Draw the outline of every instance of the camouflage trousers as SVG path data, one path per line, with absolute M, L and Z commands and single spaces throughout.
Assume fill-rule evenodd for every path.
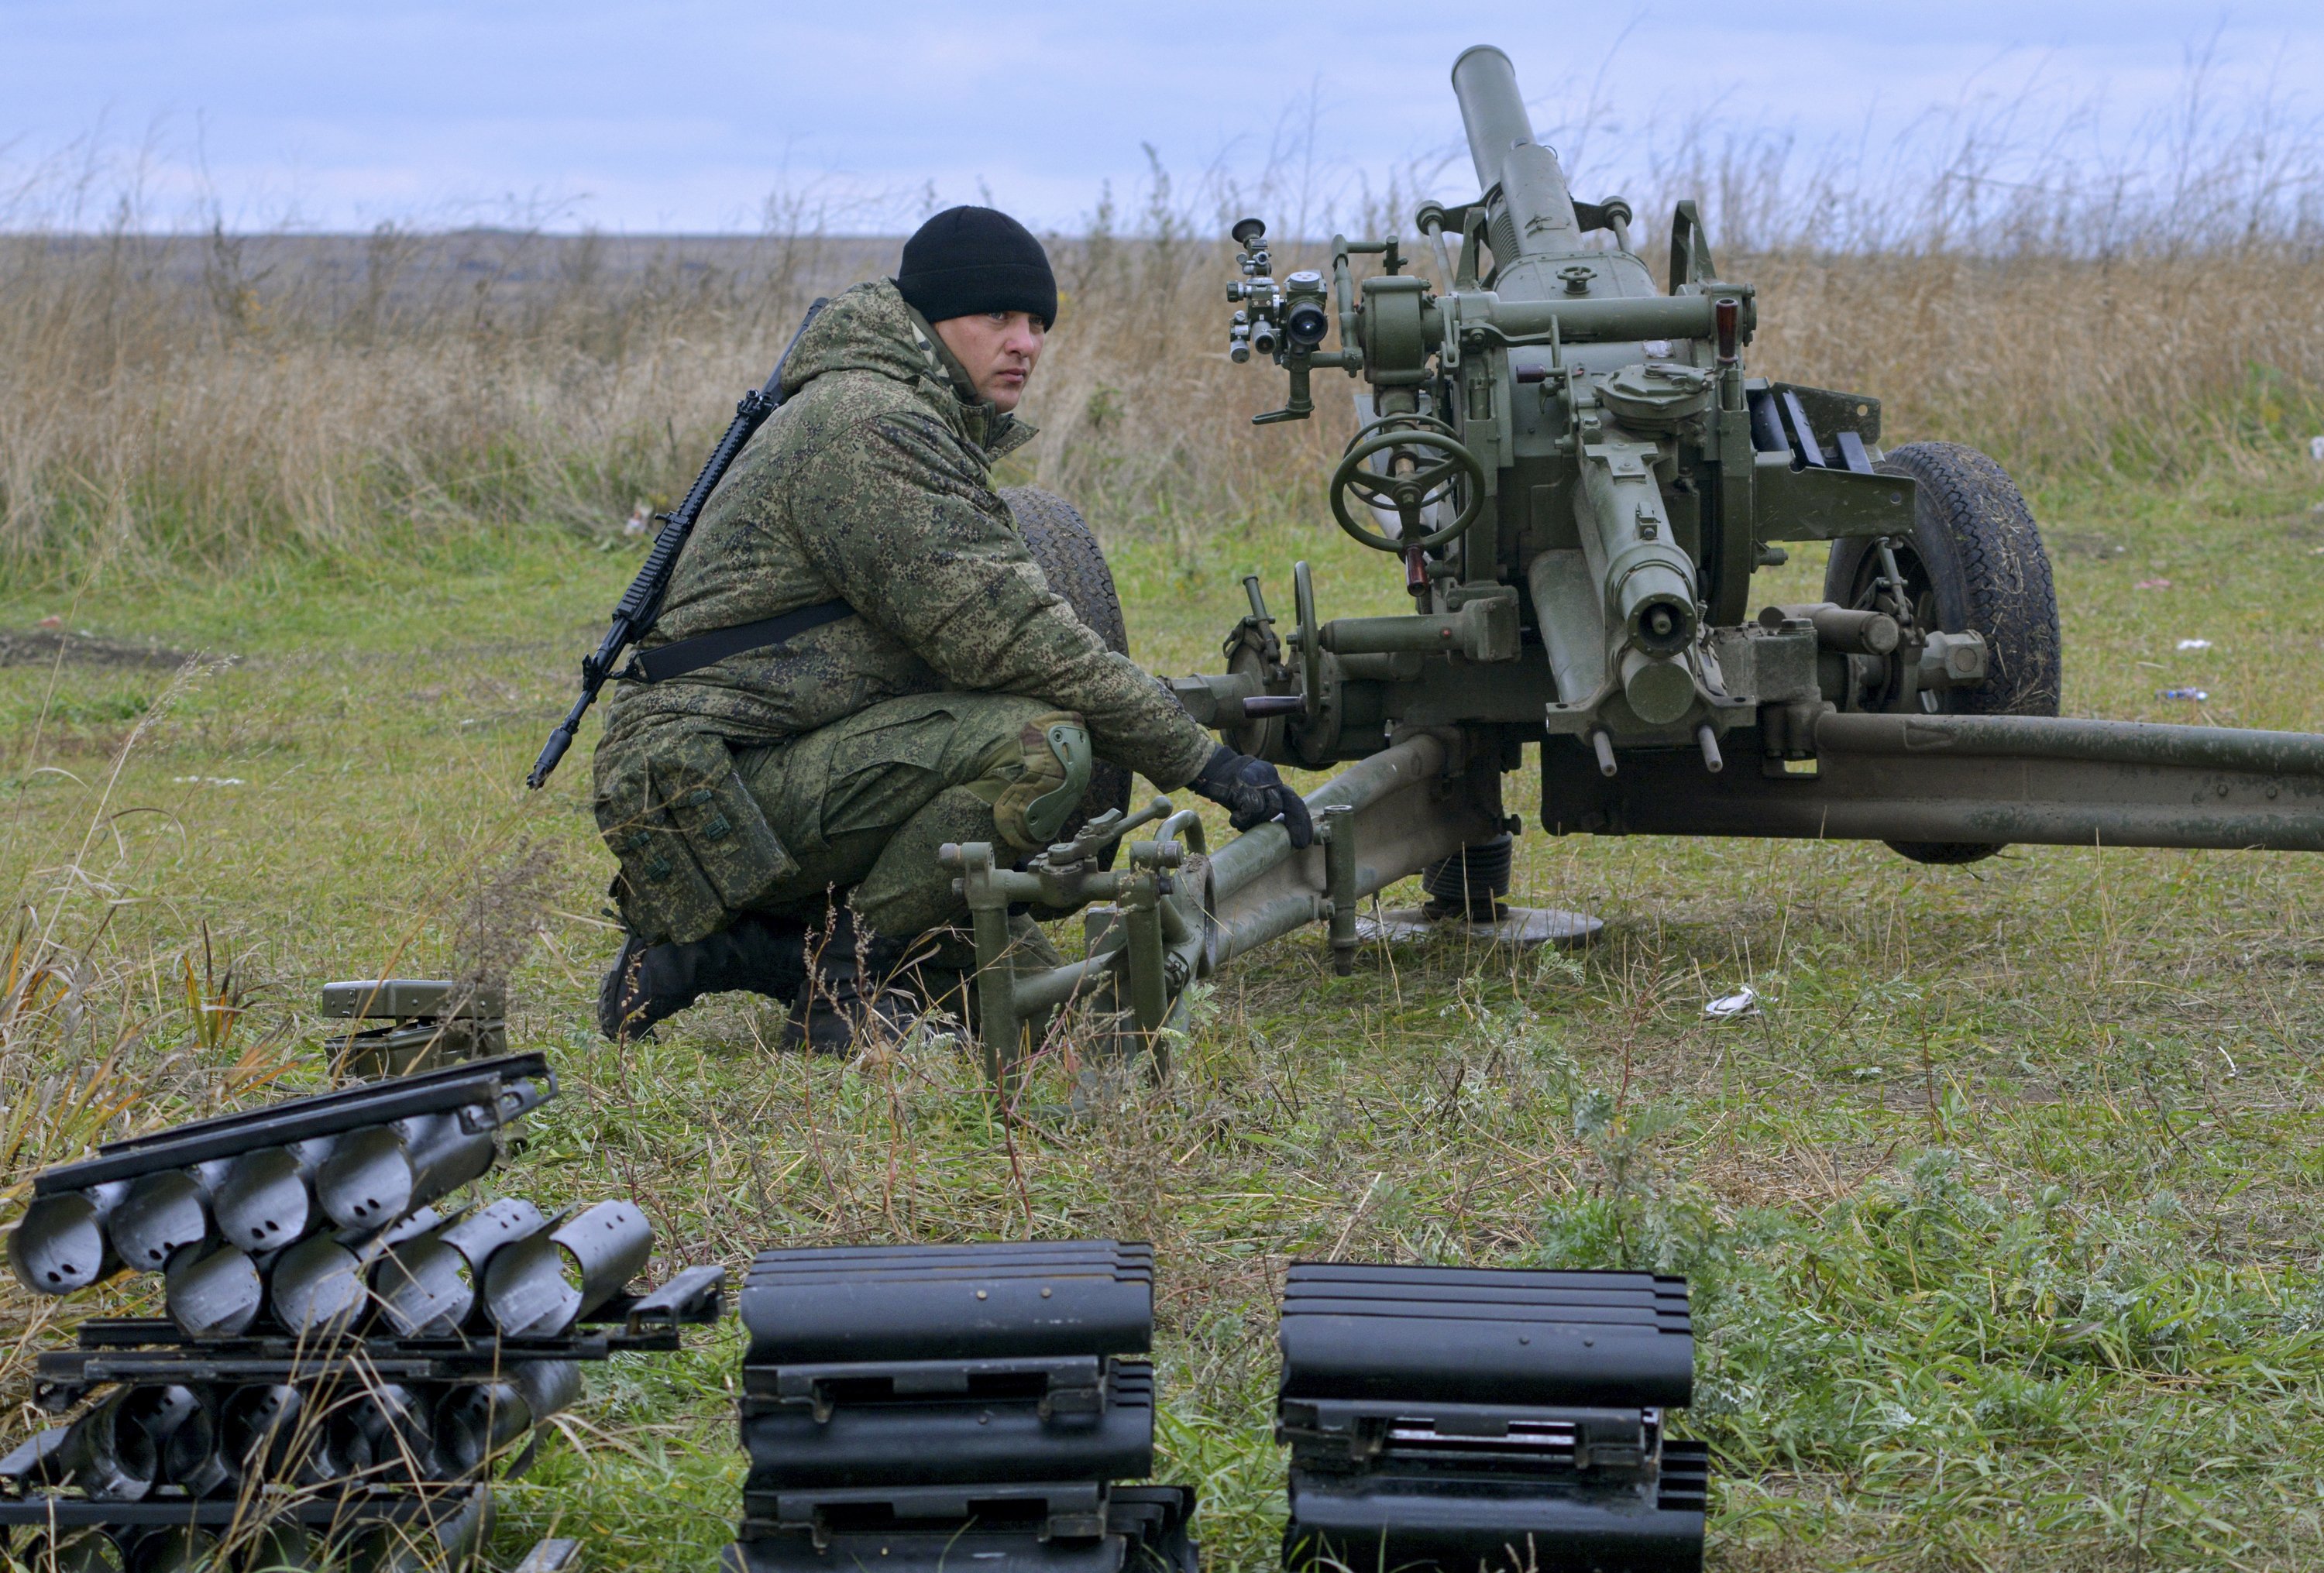
M 875 934 L 904 940 L 960 921 L 966 910 L 936 854 L 945 842 L 1000 842 L 992 800 L 991 760 L 1035 719 L 1054 712 L 1044 701 L 1002 695 L 943 693 L 884 701 L 817 730 L 771 747 L 736 751 L 735 768 L 774 832 L 799 866 L 797 875 L 776 885 L 756 905 L 771 912 L 813 915 L 835 888 L 847 892 L 859 921 Z

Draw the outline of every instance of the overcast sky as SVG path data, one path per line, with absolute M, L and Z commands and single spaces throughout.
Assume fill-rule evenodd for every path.
M 1247 179 L 1314 125 L 1314 189 L 1328 192 L 1442 155 L 1460 127 L 1446 74 L 1463 45 L 1492 41 L 1510 52 L 1542 127 L 1571 122 L 1592 98 L 1622 134 L 1598 133 L 1590 154 L 1611 174 L 1702 105 L 1720 134 L 1793 135 L 1809 146 L 1878 145 L 1932 110 L 2030 101 L 2053 122 L 2062 106 L 2099 107 L 2108 138 L 2167 110 L 2186 84 L 2189 57 L 2216 36 L 2213 102 L 2231 111 L 2271 91 L 2312 117 L 2324 78 L 2324 2 L 2248 0 L 2219 12 L 2158 0 L 1913 0 L 1833 5 L 1773 0 L 1724 8 L 1507 0 L 1459 24 L 1462 7 L 1349 0 L 1336 5 L 1044 1 L 983 6 L 882 0 L 616 4 L 604 0 L 275 5 L 258 0 L 0 0 L 0 171 L 49 207 L 97 148 L 101 195 L 136 164 L 153 223 L 181 223 L 211 198 L 232 225 L 349 229 L 389 219 L 446 224 L 545 216 L 557 226 L 641 232 L 753 230 L 777 191 L 831 204 L 840 226 L 891 230 L 926 202 L 991 199 L 1043 226 L 1077 228 L 1109 179 L 1126 196 L 1141 182 L 1146 144 L 1185 182 L 1218 169 Z

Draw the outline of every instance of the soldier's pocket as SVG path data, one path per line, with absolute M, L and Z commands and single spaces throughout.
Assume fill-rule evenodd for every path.
M 600 830 L 622 865 L 625 914 L 645 936 L 689 943 L 716 931 L 799 870 L 798 863 L 773 832 L 733 766 L 732 754 L 716 737 L 700 733 L 646 760 L 641 770 L 628 773 L 599 804 Z
M 866 832 L 892 832 L 947 785 L 941 768 L 958 722 L 945 711 L 915 713 L 908 711 L 892 718 L 851 718 L 848 735 L 835 741 L 829 752 L 816 816 L 821 836 L 827 845 Z

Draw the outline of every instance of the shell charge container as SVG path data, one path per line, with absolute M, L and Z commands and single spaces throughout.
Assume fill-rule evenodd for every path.
M 750 1340 L 742 1430 L 750 1461 L 742 1540 L 726 1553 L 728 1573 L 878 1564 L 890 1569 L 948 1567 L 1110 1573 L 1128 1567 L 1191 1568 L 1191 1491 L 1113 1484 L 1151 1473 L 1154 1395 L 1152 1367 L 1138 1357 L 1151 1346 L 1152 1250 L 1145 1246 L 1098 1241 L 958 1246 L 834 1248 L 766 1252 L 755 1261 L 740 1300 Z
M 1292 1449 L 1286 1567 L 1386 1565 L 1421 1573 L 1516 1564 L 1546 1573 L 1699 1569 L 1708 1483 L 1707 1450 L 1665 1435 L 1664 1409 L 1685 1404 L 1692 1392 L 1692 1341 L 1684 1281 L 1646 1274 L 1504 1271 L 1295 1263 L 1288 1274 L 1279 1337 L 1284 1363 L 1276 1434 Z
M 1035 1247 L 1019 1246 L 897 1247 L 762 1253 L 753 1263 L 740 1296 L 741 1315 L 750 1336 L 748 1365 L 781 1366 L 868 1361 L 966 1360 L 1143 1354 L 1150 1347 L 1152 1257 L 1149 1246 L 1101 1241 Z

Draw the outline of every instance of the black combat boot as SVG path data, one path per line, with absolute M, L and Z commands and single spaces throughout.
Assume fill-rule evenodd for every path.
M 837 908 L 828 930 L 807 935 L 807 950 L 812 963 L 812 976 L 794 1000 L 782 1045 L 819 1053 L 852 1053 L 872 1046 L 875 1042 L 901 1040 L 918 1018 L 923 1008 L 907 968 L 908 944 L 875 935 L 864 938 L 849 909 Z
M 804 997 L 807 977 L 806 927 L 795 921 L 746 915 L 734 924 L 696 943 L 648 945 L 630 936 L 601 985 L 597 1020 L 603 1034 L 615 1043 L 647 1039 L 652 1025 L 686 1008 L 705 994 L 744 989 L 788 1002 Z

